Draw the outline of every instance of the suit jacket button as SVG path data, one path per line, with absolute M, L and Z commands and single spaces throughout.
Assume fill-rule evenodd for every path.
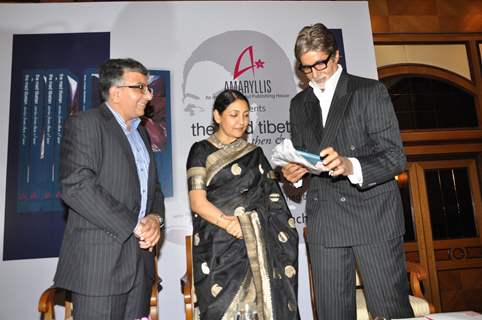
M 345 202 L 346 200 L 346 198 L 345 197 L 341 197 L 340 200 L 341 202 Z
M 352 151 L 356 149 L 354 145 L 350 145 L 350 150 L 352 150 Z

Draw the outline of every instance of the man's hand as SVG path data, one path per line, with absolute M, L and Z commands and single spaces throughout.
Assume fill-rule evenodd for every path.
M 320 155 L 323 160 L 323 165 L 328 169 L 331 176 L 341 176 L 339 175 L 347 176 L 353 174 L 353 166 L 351 161 L 347 158 L 340 155 L 336 150 L 330 147 L 323 149 L 320 153 Z
M 153 214 L 149 214 L 142 218 L 138 223 L 134 231 L 135 236 L 139 239 L 139 244 L 140 248 L 144 249 L 148 249 L 152 252 L 153 249 L 156 245 L 160 239 L 160 225 L 159 220 L 157 216 Z
M 282 171 L 283 175 L 286 179 L 292 183 L 295 183 L 299 181 L 308 171 L 305 167 L 299 164 L 295 163 L 290 163 L 283 167 L 282 166 Z

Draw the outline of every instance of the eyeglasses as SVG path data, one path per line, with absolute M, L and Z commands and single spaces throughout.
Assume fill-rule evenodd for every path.
M 148 91 L 151 94 L 155 93 L 154 92 L 153 88 L 152 88 L 145 84 L 138 84 L 136 85 L 120 85 L 116 87 L 120 88 L 124 88 L 124 87 L 133 89 L 137 89 L 141 90 L 144 94 L 147 94 Z
M 298 69 L 305 74 L 309 74 L 313 72 L 312 71 L 313 68 L 318 71 L 322 71 L 326 69 L 329 61 L 332 55 L 331 53 L 325 60 L 319 60 L 314 63 L 315 64 L 309 65 L 303 65 L 300 63 Z

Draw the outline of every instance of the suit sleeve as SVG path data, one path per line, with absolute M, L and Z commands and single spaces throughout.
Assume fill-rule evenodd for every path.
M 84 117 L 72 116 L 65 123 L 61 149 L 60 177 L 62 192 L 62 198 L 66 204 L 78 214 L 122 243 L 129 238 L 137 222 L 136 217 L 126 206 L 111 195 L 108 190 L 104 189 L 97 181 L 102 159 L 100 126 L 97 121 Z
M 161 223 L 160 224 L 161 229 L 165 229 L 165 211 L 164 196 L 161 189 L 161 186 L 158 180 L 157 175 L 153 178 L 156 180 L 155 187 L 154 197 L 152 206 L 151 211 L 151 213 L 158 215 L 161 217 L 163 222 Z
M 365 189 L 390 180 L 396 175 L 405 170 L 406 160 L 403 150 L 398 123 L 390 97 L 384 85 L 376 81 L 376 85 L 369 90 L 366 90 L 367 98 L 366 110 L 365 114 L 366 118 L 366 127 L 368 138 L 372 144 L 372 151 L 370 155 L 362 156 L 356 158 L 360 161 L 363 177 L 363 183 L 360 188 Z
M 300 133 L 303 129 L 300 112 L 299 109 L 302 103 L 302 97 L 298 95 L 291 100 L 290 107 L 290 116 L 291 136 L 291 140 L 293 145 L 295 149 L 300 150 L 305 150 L 306 148 L 302 137 Z M 302 201 L 302 196 L 308 188 L 309 184 L 309 179 L 310 175 L 306 174 L 302 179 L 302 185 L 295 187 L 292 183 L 288 181 L 283 178 L 283 184 L 282 188 L 286 195 L 293 201 L 298 203 Z

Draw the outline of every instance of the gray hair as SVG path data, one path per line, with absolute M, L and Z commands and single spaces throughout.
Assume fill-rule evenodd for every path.
M 325 53 L 333 56 L 338 49 L 334 34 L 325 26 L 321 23 L 317 23 L 310 26 L 306 26 L 302 28 L 297 37 L 294 50 L 295 56 L 298 61 L 302 55 L 310 51 L 321 51 Z
M 144 65 L 139 62 L 135 60 L 130 58 L 124 59 L 112 59 L 108 60 L 101 65 L 99 69 L 99 82 L 100 92 L 102 97 L 104 101 L 108 100 L 109 94 L 109 90 L 112 86 L 121 85 L 123 79 L 123 75 L 125 71 L 136 72 L 140 73 L 148 77 L 148 71 Z

